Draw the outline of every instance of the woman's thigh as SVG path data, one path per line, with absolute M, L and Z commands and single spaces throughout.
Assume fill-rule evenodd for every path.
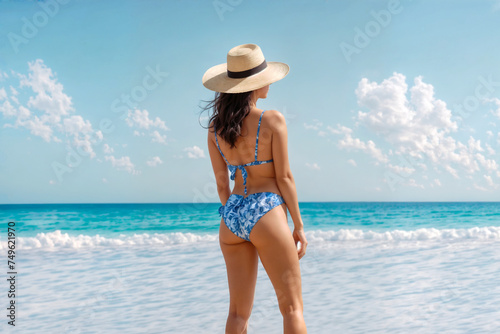
M 234 315 L 247 319 L 250 315 L 252 309 L 258 270 L 258 255 L 255 247 L 252 243 L 242 239 L 233 234 L 221 220 L 219 231 L 219 241 L 226 265 L 230 298 L 229 312 Z
M 297 249 L 291 232 L 287 222 L 286 212 L 283 208 L 283 204 L 267 212 L 254 226 L 250 235 L 250 240 L 256 248 L 262 263 L 275 289 L 282 312 L 292 309 L 299 308 L 302 310 L 302 297 L 300 267 Z

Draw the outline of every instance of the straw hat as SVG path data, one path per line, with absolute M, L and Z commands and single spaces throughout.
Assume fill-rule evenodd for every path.
M 227 55 L 227 63 L 217 65 L 212 67 L 206 71 L 202 79 L 203 85 L 207 88 L 214 91 L 225 93 L 238 93 L 252 91 L 264 87 L 285 77 L 289 71 L 289 65 L 279 62 L 266 62 L 265 58 L 259 46 L 254 44 L 244 44 L 235 47 L 230 50 Z

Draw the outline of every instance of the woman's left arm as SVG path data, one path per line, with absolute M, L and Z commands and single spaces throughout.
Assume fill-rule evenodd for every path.
M 209 153 L 214 173 L 216 179 L 217 187 L 218 194 L 222 205 L 225 205 L 231 193 L 227 166 L 218 149 L 215 140 L 214 133 L 209 130 L 208 131 L 207 141 Z

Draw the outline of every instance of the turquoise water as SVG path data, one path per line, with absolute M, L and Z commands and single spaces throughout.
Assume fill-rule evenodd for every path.
M 0 205 L 0 221 L 15 221 L 21 236 L 31 237 L 41 232 L 47 233 L 59 230 L 70 235 L 88 235 L 115 236 L 120 234 L 147 233 L 169 233 L 173 232 L 190 233 L 217 233 L 220 220 L 217 210 L 220 204 L 216 203 L 188 204 L 146 204 L 32 204 Z M 308 202 L 300 204 L 301 214 L 307 230 L 361 229 L 381 232 L 393 230 L 413 230 L 421 228 L 454 229 L 491 226 L 500 226 L 500 202 L 468 202 L 464 203 L 412 202 Z
M 225 263 L 218 241 L 219 203 L 204 204 L 74 204 L 0 205 L 0 217 L 5 230 L 0 235 L 0 248 L 6 257 L 7 221 L 16 221 L 16 268 L 18 277 L 17 318 L 16 328 L 0 323 L 1 333 L 223 333 L 227 314 L 229 296 Z M 309 245 L 306 255 L 300 260 L 305 319 L 310 333 L 500 333 L 500 203 L 338 203 L 299 203 Z M 260 261 L 249 333 L 282 333 L 281 320 L 275 291 Z M 6 305 L 6 293 L 1 301 Z

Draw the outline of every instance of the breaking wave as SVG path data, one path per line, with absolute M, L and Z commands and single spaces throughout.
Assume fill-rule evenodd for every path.
M 210 242 L 215 242 L 219 239 L 217 234 L 202 234 L 177 232 L 171 233 L 147 233 L 128 235 L 122 234 L 116 237 L 106 237 L 98 235 L 84 235 L 72 236 L 58 230 L 47 233 L 39 233 L 34 237 L 19 237 L 17 242 L 16 249 L 76 249 L 102 247 L 164 246 Z M 494 240 L 500 240 L 500 227 L 490 226 L 492 227 L 476 227 L 465 229 L 447 229 L 425 228 L 414 230 L 393 230 L 382 232 L 377 232 L 369 230 L 351 229 L 344 229 L 327 231 L 322 230 L 305 231 L 309 243 L 320 244 L 343 243 L 347 242 L 366 241 L 392 243 L 403 241 L 439 241 Z M 7 242 L 0 238 L 0 249 L 7 249 Z

